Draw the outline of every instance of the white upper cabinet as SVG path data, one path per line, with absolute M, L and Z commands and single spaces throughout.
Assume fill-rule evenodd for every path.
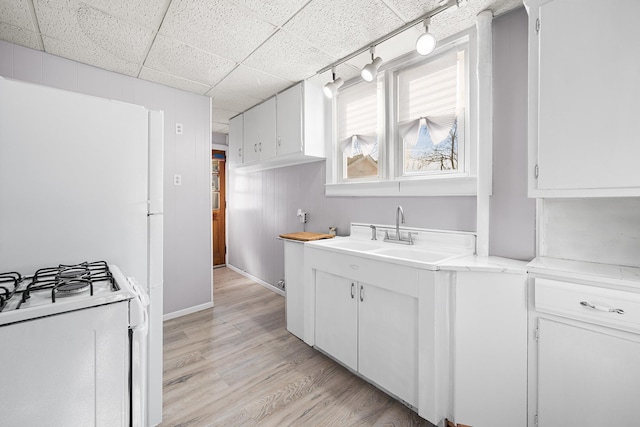
M 243 129 L 244 138 L 243 143 L 243 164 L 267 160 L 275 156 L 276 150 L 276 105 L 275 98 L 271 98 L 266 101 L 248 110 L 243 114 L 244 118 Z M 230 139 L 231 137 L 231 127 L 230 129 Z
M 325 99 L 321 88 L 318 84 L 307 81 L 303 81 L 277 95 L 277 130 L 278 140 L 277 153 L 279 157 L 292 154 L 319 158 L 318 160 L 325 157 Z
M 321 160 L 325 159 L 326 127 L 325 112 L 327 104 L 320 85 L 307 81 L 303 81 L 289 88 L 266 101 L 244 112 L 243 135 L 237 136 L 242 132 L 230 124 L 229 141 L 243 139 L 242 159 L 239 163 L 230 162 L 231 166 L 241 167 L 248 170 L 259 170 Z
M 637 46 L 640 34 L 637 18 L 640 14 L 640 2 L 636 0 L 618 0 L 613 8 L 597 0 L 525 0 L 529 16 L 529 197 L 640 196 L 640 170 L 638 166 L 640 151 L 636 129 L 632 125 L 640 115 L 640 57 Z
M 230 166 L 235 166 L 243 163 L 243 115 L 241 114 L 229 120 L 229 146 L 228 161 Z

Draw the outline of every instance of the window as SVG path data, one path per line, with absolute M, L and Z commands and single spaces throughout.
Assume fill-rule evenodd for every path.
M 469 34 L 442 47 L 436 54 L 425 58 L 413 54 L 390 62 L 380 70 L 375 83 L 367 83 L 358 78 L 346 83 L 339 92 L 334 103 L 335 125 L 333 158 L 327 172 L 327 195 L 388 195 L 475 194 L 475 150 L 468 132 L 469 96 Z
M 378 99 L 383 83 L 379 81 L 375 84 L 361 82 L 340 91 L 336 104 L 337 116 L 337 138 L 338 156 L 340 165 L 339 169 L 341 180 L 354 180 L 379 177 L 379 150 L 381 133 L 378 128 L 383 115 L 380 109 L 382 104 Z
M 459 171 L 460 165 L 459 141 L 465 139 L 460 137 L 464 130 L 464 80 L 458 77 L 464 75 L 464 50 L 449 52 L 429 62 L 402 69 L 396 72 L 397 97 L 397 127 L 401 153 L 399 157 L 402 161 L 401 176 L 431 175 Z

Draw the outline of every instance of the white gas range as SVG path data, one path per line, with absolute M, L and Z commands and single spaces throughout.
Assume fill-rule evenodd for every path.
M 18 360 L 25 369 L 5 369 L 0 387 L 0 402 L 13 409 L 5 414 L 0 424 L 15 425 L 39 425 L 46 420 L 47 425 L 145 426 L 146 390 L 146 357 L 148 317 L 147 313 L 148 297 L 132 278 L 126 278 L 118 267 L 99 261 L 42 268 L 28 275 L 15 272 L 0 273 L 0 365 L 7 367 L 15 366 Z

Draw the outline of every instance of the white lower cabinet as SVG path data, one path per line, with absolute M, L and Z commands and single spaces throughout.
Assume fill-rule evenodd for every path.
M 415 407 L 418 403 L 418 302 L 417 298 L 387 289 L 317 270 L 316 275 L 315 316 L 315 345 L 326 353 L 387 391 Z
M 523 268 L 521 273 L 489 272 L 456 272 L 452 328 L 453 332 L 453 421 L 458 424 L 479 427 L 525 427 L 527 422 L 527 275 Z
M 530 426 L 536 423 L 541 427 L 547 427 L 575 425 L 583 427 L 637 425 L 640 419 L 640 362 L 640 293 L 571 281 L 535 277 L 534 289 L 535 299 L 533 318 L 535 329 L 531 342 L 534 351 L 530 354 L 537 359 L 530 370 L 530 384 L 535 400 L 531 406 Z
M 543 427 L 576 425 L 581 427 L 612 426 L 625 426 L 638 425 L 640 418 L 640 406 L 638 402 L 640 395 L 640 336 L 626 333 L 616 334 L 561 322 L 540 318 L 538 322 L 537 411 L 538 426 Z

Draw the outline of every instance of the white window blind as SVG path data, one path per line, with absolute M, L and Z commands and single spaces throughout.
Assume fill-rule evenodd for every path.
M 340 90 L 337 99 L 337 127 L 338 141 L 340 144 L 356 135 L 362 135 L 373 136 L 377 134 L 378 120 L 378 115 L 377 88 L 380 83 L 374 84 L 363 82 L 354 85 L 345 89 Z
M 422 118 L 455 115 L 458 108 L 459 99 L 464 99 L 462 92 L 463 88 L 459 87 L 461 80 L 458 79 L 459 59 L 463 59 L 464 52 L 453 51 L 441 57 L 422 65 L 400 70 L 398 74 L 398 122 L 405 122 Z

